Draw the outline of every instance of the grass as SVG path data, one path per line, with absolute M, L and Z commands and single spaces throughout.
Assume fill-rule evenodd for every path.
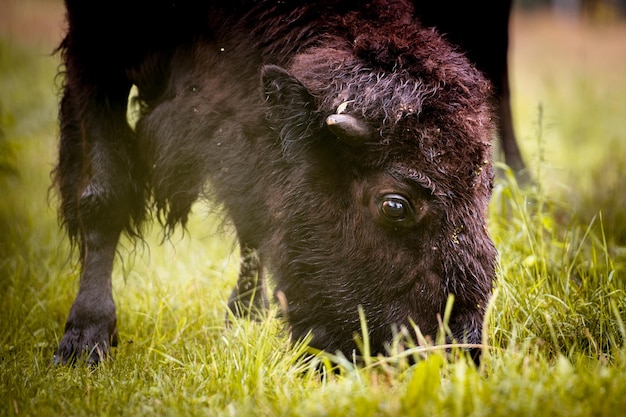
M 53 366 L 51 359 L 77 288 L 77 270 L 64 236 L 57 226 L 54 197 L 48 202 L 49 173 L 56 154 L 56 98 L 54 77 L 58 61 L 46 54 L 51 48 L 50 36 L 22 35 L 20 25 L 0 39 L 0 309 L 0 415 L 183 415 L 378 416 L 419 415 L 472 416 L 618 416 L 626 406 L 626 285 L 624 279 L 626 260 L 626 206 L 622 189 L 626 159 L 625 103 L 626 78 L 618 69 L 626 68 L 625 22 L 602 27 L 549 20 L 546 16 L 516 15 L 513 26 L 514 109 L 521 144 L 536 182 L 531 188 L 521 189 L 505 166 L 501 166 L 490 210 L 490 229 L 500 254 L 498 280 L 487 316 L 484 359 L 477 369 L 458 350 L 446 355 L 439 349 L 416 355 L 418 362 L 411 366 L 400 353 L 391 359 L 367 358 L 365 366 L 354 367 L 349 360 L 324 355 L 309 363 L 299 359 L 306 346 L 290 344 L 281 322 L 271 316 L 261 323 L 236 320 L 229 328 L 224 326 L 225 304 L 237 272 L 237 253 L 232 230 L 203 205 L 198 205 L 186 236 L 176 235 L 172 242 L 159 246 L 160 234 L 156 227 L 148 239 L 149 246 L 124 244 L 115 271 L 114 294 L 118 307 L 121 340 L 113 359 L 96 368 Z M 326 373 L 320 363 L 338 363 L 339 373 Z

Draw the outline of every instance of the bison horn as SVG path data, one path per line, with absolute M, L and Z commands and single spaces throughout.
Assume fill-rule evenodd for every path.
M 351 146 L 362 146 L 366 140 L 370 137 L 370 129 L 364 122 L 348 114 L 333 114 L 327 117 L 326 122 L 329 129 L 338 139 Z

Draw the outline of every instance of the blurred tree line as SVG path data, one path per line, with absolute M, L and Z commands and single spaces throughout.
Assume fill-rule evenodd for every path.
M 546 8 L 552 8 L 556 13 L 567 15 L 574 17 L 580 17 L 593 20 L 604 20 L 612 18 L 626 17 L 626 0 L 514 0 L 514 4 L 519 8 L 523 9 Z

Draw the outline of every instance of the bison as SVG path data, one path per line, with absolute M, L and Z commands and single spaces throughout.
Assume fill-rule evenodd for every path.
M 467 56 L 488 79 L 492 84 L 497 114 L 497 123 L 502 155 L 505 161 L 515 172 L 519 181 L 523 184 L 528 184 L 532 181 L 517 143 L 512 119 L 510 97 L 508 58 L 509 34 L 509 18 L 512 0 L 492 0 L 477 2 L 458 0 L 444 0 L 432 1 L 414 0 L 415 12 L 419 17 L 422 25 L 434 27 L 450 42 L 460 47 Z
M 235 228 L 244 261 L 228 307 L 239 317 L 268 307 L 264 271 L 269 271 L 294 340 L 310 335 L 310 345 L 321 350 L 350 354 L 357 347 L 353 335 L 361 331 L 359 310 L 366 316 L 371 352 L 383 354 L 396 329 L 415 323 L 423 334 L 435 336 L 449 295 L 456 297 L 448 325 L 455 341 L 480 343 L 484 311 L 493 285 L 496 251 L 486 228 L 486 211 L 492 188 L 491 140 L 495 129 L 490 84 L 462 53 L 416 18 L 413 4 L 406 0 L 320 0 L 310 1 L 228 0 L 198 1 L 111 0 L 92 2 L 66 0 L 68 31 L 61 45 L 64 81 L 59 113 L 60 123 L 59 160 L 53 174 L 60 197 L 60 218 L 80 256 L 80 285 L 55 356 L 56 363 L 71 363 L 81 356 L 97 364 L 117 344 L 116 310 L 111 291 L 112 267 L 120 234 L 141 237 L 142 224 L 155 214 L 168 231 L 186 223 L 192 204 L 201 197 L 218 201 Z M 141 113 L 134 129 L 127 122 L 127 102 L 132 85 L 137 87 Z

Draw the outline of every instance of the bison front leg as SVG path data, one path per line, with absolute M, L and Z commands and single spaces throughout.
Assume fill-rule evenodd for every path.
M 228 307 L 231 313 L 236 317 L 252 317 L 259 318 L 269 307 L 269 302 L 265 286 L 263 266 L 255 249 L 251 249 L 246 245 L 242 243 L 241 250 L 241 262 L 238 280 L 232 292 L 228 302 Z
M 86 249 L 82 267 L 79 290 L 70 310 L 65 327 L 65 333 L 60 342 L 53 361 L 58 364 L 72 363 L 82 356 L 90 363 L 95 364 L 108 356 L 111 346 L 117 346 L 116 309 L 112 296 L 111 283 L 111 273 L 116 241 L 113 236 L 102 236 L 102 241 L 98 243 L 98 232 L 92 232 L 92 237 L 85 237 L 84 245 Z
M 138 180 L 137 158 L 133 149 L 136 145 L 133 133 L 126 121 L 126 102 L 130 84 L 122 83 L 114 89 L 109 85 L 103 91 L 92 85 L 83 84 L 69 71 L 60 110 L 61 134 L 58 165 L 54 173 L 61 199 L 61 218 L 71 239 L 80 250 L 81 269 L 79 290 L 71 308 L 65 327 L 65 331 L 54 357 L 55 362 L 61 364 L 74 362 L 77 358 L 83 356 L 91 363 L 97 363 L 108 355 L 111 346 L 117 345 L 116 310 L 112 295 L 111 276 L 118 238 L 125 228 L 132 229 L 131 225 L 138 223 L 143 213 L 144 202 L 142 182 Z

